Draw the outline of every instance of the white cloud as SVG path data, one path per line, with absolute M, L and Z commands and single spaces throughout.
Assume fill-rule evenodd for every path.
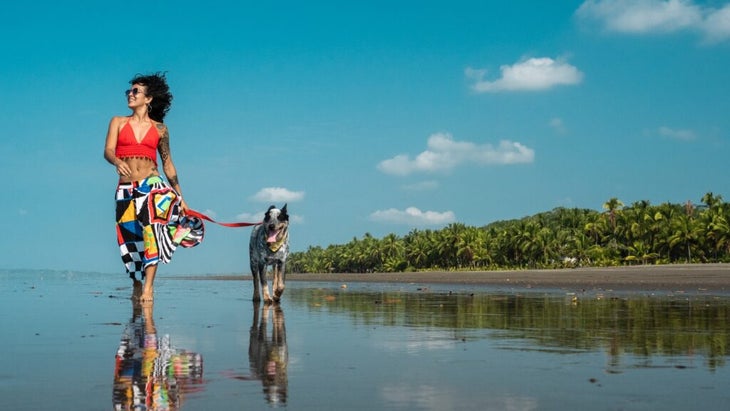
M 702 20 L 700 9 L 689 1 L 680 0 L 590 0 L 583 3 L 576 12 L 579 17 L 604 21 L 605 28 L 611 31 L 630 33 L 642 33 L 658 31 L 670 32 L 695 25 Z
M 428 211 L 422 211 L 415 207 L 409 207 L 404 210 L 399 210 L 392 208 L 385 210 L 379 210 L 374 212 L 370 215 L 370 219 L 374 221 L 380 222 L 409 225 L 414 226 L 439 225 L 450 223 L 455 221 L 455 214 L 451 211 L 442 212 Z
M 583 78 L 583 73 L 573 66 L 564 61 L 544 57 L 542 58 L 531 58 L 517 63 L 511 66 L 507 65 L 500 66 L 501 77 L 493 81 L 484 80 L 487 71 L 483 69 L 474 69 L 469 67 L 465 71 L 466 76 L 476 81 L 472 86 L 473 90 L 479 93 L 507 91 L 539 91 L 546 90 L 559 85 L 574 85 L 580 83 Z
M 666 137 L 677 140 L 688 141 L 695 140 L 697 137 L 694 131 L 690 130 L 682 130 L 672 129 L 668 127 L 662 126 L 664 127 L 660 127 L 658 131 L 661 136 Z
M 264 217 L 264 211 L 263 211 L 256 213 L 252 213 L 246 212 L 236 215 L 236 221 L 255 222 L 262 221 Z
M 726 5 L 719 9 L 701 6 L 690 0 L 588 0 L 581 5 L 575 13 L 581 19 L 601 22 L 606 31 L 633 34 L 669 33 L 685 30 L 697 31 L 704 34 L 706 41 L 715 42 L 730 39 L 730 5 Z
M 463 164 L 490 165 L 503 165 L 523 163 L 531 163 L 534 159 L 534 151 L 520 143 L 506 140 L 502 140 L 496 148 L 489 144 L 478 145 L 474 143 L 454 141 L 449 133 L 438 133 L 430 136 L 427 143 L 428 150 L 422 152 L 412 159 L 404 153 L 382 161 L 376 166 L 379 170 L 387 174 L 404 176 L 417 172 L 431 172 L 448 171 Z
M 723 8 L 708 15 L 701 27 L 702 31 L 705 33 L 706 39 L 711 42 L 715 42 L 730 39 L 730 3 Z
M 562 119 L 560 118 L 551 118 L 548 124 L 556 133 L 561 134 L 565 134 L 567 130 Z
M 269 188 L 264 188 L 251 197 L 253 200 L 261 202 L 290 202 L 302 200 L 304 196 L 304 191 L 291 191 L 285 188 L 279 187 L 267 187 Z

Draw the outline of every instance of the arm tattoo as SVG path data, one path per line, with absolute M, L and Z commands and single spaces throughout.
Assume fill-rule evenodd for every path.
M 161 132 L 158 145 L 158 150 L 164 166 L 170 159 L 169 134 L 168 129 L 162 124 L 156 125 Z M 178 175 L 174 174 L 167 177 L 168 181 L 172 187 L 176 189 L 179 193 L 179 181 L 177 176 Z M 167 174 L 167 167 L 163 166 L 166 172 Z
M 158 145 L 158 150 L 160 154 L 163 163 L 167 162 L 170 157 L 169 134 L 167 128 L 160 124 L 158 124 L 158 128 L 164 128 L 160 137 Z

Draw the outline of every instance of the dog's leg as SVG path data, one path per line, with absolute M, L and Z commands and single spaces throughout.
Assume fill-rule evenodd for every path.
M 274 301 L 278 303 L 280 300 L 279 280 L 280 274 L 279 265 L 280 264 L 276 263 L 272 266 L 272 272 L 273 282 L 272 286 L 273 294 Z
M 285 282 L 284 275 L 285 263 L 281 262 L 274 265 L 274 285 L 273 283 L 274 291 L 274 301 L 279 302 L 284 291 L 285 287 Z
M 258 244 L 258 232 L 260 227 L 256 226 L 252 231 L 249 246 L 249 259 L 251 274 L 253 278 L 253 293 L 252 300 L 258 303 L 261 299 L 260 295 L 259 278 L 261 274 L 261 263 L 260 259 L 261 257 L 258 253 L 256 245 Z
M 253 261 L 250 262 L 251 271 L 253 279 L 253 295 L 252 299 L 254 302 L 258 302 L 261 300 L 260 293 L 259 278 L 261 275 L 261 269 L 258 267 L 261 265 Z
M 264 265 L 261 271 L 261 273 L 259 277 L 260 281 L 260 285 L 263 293 L 263 299 L 266 304 L 270 303 L 273 301 L 270 293 L 269 288 L 266 277 L 266 266 Z

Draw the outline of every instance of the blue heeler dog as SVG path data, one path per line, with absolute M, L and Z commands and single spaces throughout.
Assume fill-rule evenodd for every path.
M 249 248 L 251 272 L 253 276 L 253 301 L 261 301 L 260 289 L 263 288 L 263 299 L 265 303 L 279 302 L 285 288 L 285 270 L 286 260 L 289 253 L 289 239 L 288 232 L 289 218 L 286 203 L 282 209 L 277 209 L 274 205 L 270 206 L 266 213 L 262 224 L 254 227 L 251 234 Z M 267 266 L 272 266 L 273 282 L 272 286 L 273 292 L 273 299 L 269 290 L 266 277 Z

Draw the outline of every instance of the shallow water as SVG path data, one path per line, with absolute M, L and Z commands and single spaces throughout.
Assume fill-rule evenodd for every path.
M 481 287 L 411 284 L 346 284 L 289 282 L 280 308 L 256 306 L 250 302 L 251 288 L 249 281 L 184 280 L 171 276 L 158 278 L 155 307 L 145 310 L 130 303 L 131 285 L 121 276 L 66 272 L 0 271 L 2 349 L 0 364 L 0 409 L 27 410 L 76 410 L 131 409 L 135 402 L 150 405 L 149 409 L 209 410 L 289 408 L 294 409 L 536 410 L 579 409 L 615 410 L 696 409 L 725 409 L 730 401 L 728 359 L 730 352 L 730 299 L 729 295 L 617 293 L 572 294 L 561 290 L 529 292 Z

